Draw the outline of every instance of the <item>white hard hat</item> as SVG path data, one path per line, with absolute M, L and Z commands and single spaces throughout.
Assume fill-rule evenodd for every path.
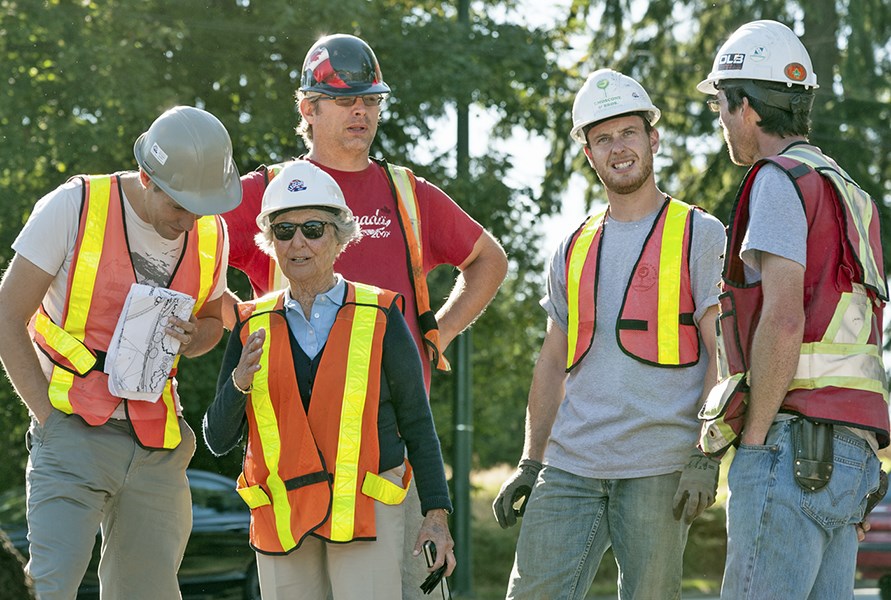
M 134 155 L 138 164 L 151 180 L 178 204 L 195 215 L 214 215 L 230 211 L 241 203 L 242 193 L 238 170 L 232 156 L 232 147 L 229 135 L 223 124 L 212 113 L 190 106 L 177 106 L 161 114 L 134 143 Z
M 286 164 L 271 181 L 263 194 L 261 211 L 256 218 L 257 225 L 263 230 L 268 224 L 269 216 L 278 211 L 301 208 L 320 207 L 341 210 L 349 220 L 353 214 L 347 205 L 340 187 L 330 175 L 315 165 L 305 160 L 295 160 Z
M 605 119 L 636 112 L 644 112 L 650 125 L 654 125 L 661 116 L 661 111 L 653 104 L 644 88 L 634 79 L 610 69 L 600 69 L 591 73 L 575 97 L 572 111 L 573 127 L 570 133 L 571 137 L 583 144 L 587 143 L 583 130 L 588 125 Z
M 736 30 L 726 42 L 719 49 L 708 77 L 697 85 L 697 91 L 713 95 L 717 93 L 717 83 L 724 80 L 745 79 L 784 83 L 788 85 L 800 85 L 812 90 L 818 88 L 816 76 L 808 52 L 795 33 L 784 24 L 771 20 L 760 20 L 745 24 Z

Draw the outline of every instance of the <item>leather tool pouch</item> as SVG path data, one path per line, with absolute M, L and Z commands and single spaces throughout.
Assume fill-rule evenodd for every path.
M 793 464 L 793 472 L 795 480 L 802 489 L 813 492 L 825 487 L 830 481 L 833 469 L 833 424 L 816 423 L 805 418 L 797 418 L 791 423 L 792 435 L 792 443 L 794 455 Z

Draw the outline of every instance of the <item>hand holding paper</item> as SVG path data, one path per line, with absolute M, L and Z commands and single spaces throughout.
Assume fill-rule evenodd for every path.
M 129 399 L 156 402 L 160 397 L 171 371 L 181 343 L 190 341 L 194 325 L 188 321 L 195 301 L 192 297 L 169 289 L 133 284 L 127 298 L 107 352 L 105 366 L 109 379 L 109 391 L 116 396 Z

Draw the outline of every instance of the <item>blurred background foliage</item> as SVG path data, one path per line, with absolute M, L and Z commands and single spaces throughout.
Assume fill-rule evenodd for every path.
M 809 48 L 821 84 L 815 105 L 813 141 L 833 156 L 878 200 L 886 223 L 891 192 L 891 10 L 885 0 L 733 0 L 563 0 L 554 26 L 532 26 L 525 17 L 537 4 L 515 0 L 480 0 L 472 4 L 471 25 L 457 23 L 455 2 L 387 0 L 322 2 L 306 0 L 0 0 L 0 270 L 11 260 L 11 244 L 38 198 L 73 175 L 133 169 L 132 143 L 163 110 L 177 104 L 198 105 L 216 114 L 231 132 L 241 172 L 304 153 L 293 98 L 305 52 L 320 35 L 341 31 L 363 37 L 375 50 L 394 95 L 387 102 L 374 153 L 409 166 L 442 187 L 501 240 L 511 260 L 510 274 L 494 303 L 473 328 L 474 462 L 482 468 L 520 457 L 527 390 L 544 330 L 544 315 L 537 304 L 544 291 L 545 227 L 566 202 L 590 206 L 604 197 L 579 148 L 569 138 L 573 95 L 589 71 L 608 66 L 639 79 L 663 111 L 658 179 L 664 191 L 705 207 L 724 221 L 744 171 L 729 162 L 712 115 L 694 85 L 708 73 L 716 49 L 742 22 L 767 17 L 789 23 Z M 23 438 L 29 418 L 7 382 L 0 386 L 0 444 L 7 456 L 0 466 L 0 489 L 20 484 L 26 459 Z M 471 156 L 470 178 L 456 179 L 454 143 L 437 143 L 437 139 L 453 139 L 454 105 L 464 97 L 492 123 L 487 147 Z M 182 361 L 179 378 L 188 420 L 195 429 L 213 395 L 223 344 L 204 358 Z M 436 374 L 431 400 L 446 454 L 450 457 L 453 376 Z M 192 465 L 234 475 L 240 470 L 238 451 L 218 461 L 201 446 Z M 542 157 L 544 177 L 531 185 L 512 175 L 525 156 Z M 430 276 L 433 299 L 446 297 L 455 272 L 441 267 Z M 249 289 L 242 275 L 230 270 L 231 288 L 246 296 Z M 572 173 L 584 179 L 582 194 L 566 194 Z M 528 146 L 504 150 L 521 131 Z

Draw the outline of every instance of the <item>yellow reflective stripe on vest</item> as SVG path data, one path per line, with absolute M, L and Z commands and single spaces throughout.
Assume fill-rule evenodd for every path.
M 88 187 L 89 196 L 85 200 L 88 205 L 84 228 L 84 234 L 78 251 L 69 289 L 65 321 L 61 326 L 74 338 L 81 340 L 85 339 L 85 328 L 93 296 L 99 265 L 104 243 L 111 187 L 114 176 L 91 176 L 84 185 Z M 73 383 L 73 374 L 57 367 L 53 371 L 49 386 L 49 397 L 54 407 L 68 414 L 74 412 L 67 394 Z
M 67 359 L 79 374 L 83 375 L 90 371 L 95 364 L 97 359 L 86 347 L 82 342 L 57 325 L 44 313 L 38 312 L 35 316 L 35 330 L 45 338 L 49 346 Z
M 852 182 L 845 171 L 829 162 L 822 154 L 804 147 L 797 146 L 785 151 L 782 155 L 799 161 L 813 168 L 831 181 L 839 196 L 847 207 L 846 217 L 857 230 L 858 240 L 851 240 L 856 245 L 856 254 L 864 270 L 864 282 L 875 289 L 884 291 L 887 296 L 887 284 L 883 275 L 883 269 L 877 262 L 870 243 L 869 231 L 874 213 L 873 201 L 866 192 Z
M 57 409 L 67 414 L 72 414 L 73 410 L 68 393 L 73 384 L 75 375 L 69 371 L 55 366 L 51 376 L 48 389 L 48 395 L 52 405 Z
M 168 378 L 159 400 L 165 404 L 166 408 L 166 418 L 164 430 L 163 448 L 172 449 L 178 446 L 181 441 L 181 435 L 176 408 L 175 398 L 173 392 L 173 384 L 172 379 Z M 174 367 L 174 369 L 179 357 L 178 355 Z
M 566 368 L 569 369 L 573 365 L 579 330 L 579 288 L 582 270 L 594 239 L 597 233 L 602 226 L 606 210 L 590 218 L 579 235 L 573 247 L 569 262 L 567 277 L 568 327 L 568 351 Z
M 294 548 L 297 544 L 291 530 L 291 506 L 287 497 L 287 490 L 279 472 L 279 466 L 281 459 L 281 444 L 277 419 L 269 392 L 269 358 L 271 336 L 267 335 L 270 330 L 270 320 L 268 312 L 275 308 L 278 296 L 271 294 L 258 301 L 256 309 L 258 314 L 248 320 L 249 332 L 253 333 L 263 328 L 267 333 L 260 361 L 260 369 L 255 376 L 253 381 L 250 400 L 253 410 L 262 447 L 263 459 L 269 474 L 266 482 L 272 502 L 278 538 L 283 548 Z
M 403 502 L 407 494 L 408 487 L 404 488 L 396 484 L 377 474 L 369 472 L 366 476 L 362 486 L 362 493 L 383 503 L 389 505 L 397 505 Z
M 199 275 L 199 288 L 193 314 L 197 314 L 212 291 L 217 256 L 218 236 L 218 230 L 215 216 L 203 216 L 196 221 L 198 249 Z
M 93 295 L 100 260 L 104 244 L 112 176 L 89 177 L 88 212 L 86 218 L 84 234 L 78 253 L 77 261 L 68 294 L 68 303 L 66 319 L 63 325 L 64 329 L 79 339 L 84 339 L 85 327 Z
M 682 272 L 683 243 L 689 207 L 679 201 L 671 200 L 667 208 L 667 213 L 664 225 L 660 255 L 657 316 L 658 363 L 663 364 L 676 364 L 680 362 L 679 336 L 680 292 Z
M 421 257 L 421 238 L 419 210 L 408 170 L 404 168 L 388 164 L 388 168 L 396 188 L 399 200 L 409 218 L 410 223 L 414 237 L 413 243 Z
M 876 345 L 814 342 L 802 344 L 798 366 L 788 389 L 817 389 L 827 387 L 835 387 L 872 392 L 882 395 L 887 403 L 888 397 L 885 372 L 880 349 Z
M 331 519 L 331 541 L 350 541 L 353 537 L 358 477 L 358 465 L 361 446 L 362 428 L 375 326 L 378 309 L 376 288 L 355 284 L 356 304 L 351 331 L 342 404 L 333 491 Z

